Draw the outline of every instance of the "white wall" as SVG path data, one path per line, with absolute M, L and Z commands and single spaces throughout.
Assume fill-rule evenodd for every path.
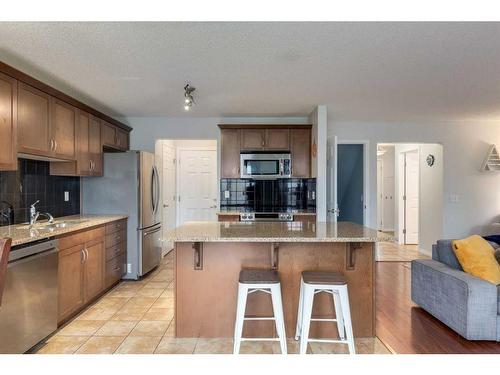
M 323 105 L 319 105 L 314 110 L 309 117 L 312 128 L 312 147 L 317 147 L 317 153 L 316 157 L 312 156 L 311 163 L 311 176 L 316 178 L 316 206 L 317 222 L 325 222 L 327 219 L 327 108 Z
M 490 174 L 480 172 L 481 164 L 488 150 L 489 144 L 493 143 L 500 144 L 500 123 L 494 122 L 472 122 L 396 123 L 370 122 L 343 122 L 330 120 L 328 124 L 328 137 L 337 136 L 341 139 L 368 139 L 373 145 L 370 149 L 370 167 L 372 177 L 376 175 L 376 143 L 402 143 L 406 142 L 425 143 L 440 143 L 443 147 L 443 167 L 444 171 L 443 190 L 443 216 L 435 218 L 436 214 L 430 209 L 424 213 L 424 217 L 431 217 L 443 225 L 442 238 L 458 238 L 474 233 L 480 233 L 487 224 L 499 219 L 500 211 L 500 174 Z M 376 227 L 376 199 L 372 199 L 368 202 L 371 207 L 370 214 L 369 226 Z M 376 179 L 370 179 L 370 197 L 376 197 Z

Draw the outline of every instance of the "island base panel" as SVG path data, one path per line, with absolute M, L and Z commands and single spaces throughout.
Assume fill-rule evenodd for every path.
M 270 243 L 215 242 L 203 243 L 203 269 L 195 270 L 196 256 L 192 243 L 179 242 L 175 244 L 176 337 L 195 337 L 212 338 L 233 336 L 236 310 L 238 279 L 240 270 L 245 267 L 254 268 L 270 268 L 272 264 Z M 360 243 L 353 246 L 349 243 L 278 243 L 278 270 L 281 277 L 283 305 L 287 337 L 294 338 L 295 332 L 301 272 L 305 270 L 326 270 L 343 272 L 347 277 L 353 329 L 355 337 L 375 337 L 374 310 L 374 243 Z M 272 316 L 272 306 L 269 294 L 255 293 L 248 296 L 246 316 Z M 243 337 L 275 337 L 274 321 L 245 321 Z M 326 318 L 334 316 L 332 296 L 321 292 L 314 297 L 313 317 Z M 311 322 L 310 337 L 323 338 L 338 337 L 336 325 L 331 322 Z M 353 248 L 353 256 L 349 257 L 349 248 Z

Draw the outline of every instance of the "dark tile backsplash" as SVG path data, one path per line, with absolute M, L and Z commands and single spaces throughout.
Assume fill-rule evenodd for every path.
M 18 170 L 10 172 L 0 172 L 0 226 L 22 223 L 29 221 L 29 209 L 31 204 L 38 200 L 41 201 L 35 206 L 39 212 L 48 212 L 55 217 L 71 215 L 80 213 L 80 177 L 51 176 L 49 172 L 49 162 L 23 159 L 18 159 Z M 70 200 L 64 203 L 64 191 L 68 191 Z
M 293 179 L 262 180 L 242 179 L 221 179 L 220 184 L 220 189 L 221 195 L 220 200 L 221 210 L 233 210 L 259 212 L 279 212 L 295 210 L 305 210 L 315 212 L 316 206 L 316 179 Z M 229 198 L 226 198 L 226 191 L 229 191 Z

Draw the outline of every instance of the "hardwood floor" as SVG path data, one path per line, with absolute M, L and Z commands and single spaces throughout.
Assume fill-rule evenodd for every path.
M 376 261 L 381 261 L 385 262 L 389 261 L 400 262 L 409 262 L 415 259 L 428 259 L 429 257 L 420 251 L 417 245 L 401 245 L 395 242 L 381 242 L 377 244 L 376 251 Z
M 500 353 L 500 343 L 485 341 L 469 341 L 463 338 L 423 310 L 411 302 L 410 293 L 410 281 L 411 271 L 409 262 L 376 262 L 376 294 L 377 298 L 376 307 L 376 324 L 377 336 L 393 353 L 410 354 L 414 353 L 425 354 L 449 353 L 460 354 L 474 353 L 479 354 Z

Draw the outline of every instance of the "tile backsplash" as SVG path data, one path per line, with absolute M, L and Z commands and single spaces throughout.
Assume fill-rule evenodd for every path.
M 50 167 L 49 162 L 23 159 L 18 159 L 18 171 L 6 171 L 0 172 L 0 226 L 22 223 L 29 221 L 29 209 L 31 204 L 40 199 L 40 202 L 35 206 L 39 212 L 48 212 L 56 217 L 78 214 L 80 213 L 80 177 L 51 176 L 49 172 Z M 69 201 L 64 202 L 64 191 L 69 192 Z
M 289 179 L 265 180 L 239 179 L 220 179 L 220 190 L 221 194 L 220 199 L 221 210 L 240 210 L 256 212 L 277 212 L 297 210 L 305 210 L 315 212 L 316 206 L 316 179 L 302 179 L 293 178 Z

